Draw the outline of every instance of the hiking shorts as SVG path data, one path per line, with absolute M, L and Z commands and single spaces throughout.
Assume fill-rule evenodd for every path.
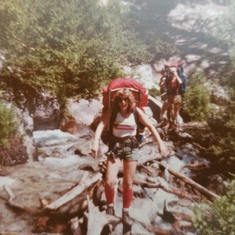
M 135 146 L 128 144 L 131 142 L 124 142 L 122 143 L 117 143 L 110 149 L 109 150 L 106 154 L 107 157 L 110 158 L 116 159 L 118 158 L 125 161 L 136 161 L 138 160 L 140 156 L 139 153 L 139 149 L 137 141 Z
M 167 95 L 168 94 L 164 93 L 161 95 L 161 101 L 164 102 L 167 100 Z
M 133 148 L 132 151 L 126 154 L 127 153 L 122 153 L 119 155 L 117 155 L 117 157 L 124 161 L 136 161 L 138 160 L 140 155 L 139 154 L 139 149 L 137 148 Z
M 181 104 L 182 103 L 182 99 L 181 95 L 168 95 L 168 99 L 167 97 L 169 103 L 176 104 Z

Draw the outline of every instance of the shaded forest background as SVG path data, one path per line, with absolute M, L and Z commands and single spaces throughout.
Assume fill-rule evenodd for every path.
M 5 98 L 19 105 L 19 100 L 27 100 L 25 108 L 31 108 L 30 101 L 39 98 L 42 92 L 48 90 L 57 97 L 61 104 L 61 111 L 65 113 L 66 100 L 71 97 L 79 99 L 84 98 L 89 99 L 94 98 L 100 94 L 100 89 L 109 81 L 116 77 L 127 76 L 123 73 L 122 66 L 126 65 L 153 64 L 162 59 L 167 60 L 175 54 L 182 60 L 186 60 L 189 53 L 193 53 L 201 56 L 199 61 L 194 62 L 194 68 L 200 68 L 203 60 L 209 60 L 211 64 L 208 68 L 191 70 L 187 92 L 184 98 L 185 102 L 181 113 L 187 117 L 187 121 L 206 121 L 211 128 L 211 134 L 210 143 L 205 143 L 210 160 L 221 166 L 227 177 L 231 179 L 234 173 L 235 165 L 235 139 L 234 135 L 235 125 L 235 68 L 235 21 L 234 17 L 235 9 L 235 2 L 231 0 L 173 0 L 129 0 L 124 1 L 112 0 L 107 1 L 79 0 L 42 0 L 38 1 L 28 0 L 2 0 L 0 7 L 0 52 L 1 58 L 0 89 L 1 93 L 0 108 L 0 146 L 3 150 L 9 146 L 9 139 L 17 133 L 17 126 L 14 121 L 13 114 L 4 104 Z M 211 21 L 195 21 L 188 30 L 172 26 L 176 24 L 181 24 L 188 19 L 182 18 L 172 23 L 169 19 L 170 12 L 181 4 L 193 9 L 196 4 L 203 5 L 211 1 L 221 7 L 228 7 L 227 13 Z M 209 92 L 205 84 L 209 80 L 219 85 L 225 89 L 230 99 L 221 99 L 219 109 L 212 109 L 211 104 L 219 104 L 215 96 L 216 91 Z M 210 42 L 206 47 L 199 48 L 197 43 L 206 40 Z M 228 197 L 234 202 L 235 198 L 234 193 Z M 229 203 L 229 213 L 234 212 L 230 207 L 235 203 Z M 219 48 L 218 54 L 213 52 L 213 48 Z M 235 231 L 234 227 L 229 226 L 230 231 Z M 213 75 L 210 70 L 216 71 Z M 200 228 L 205 231 L 205 227 Z

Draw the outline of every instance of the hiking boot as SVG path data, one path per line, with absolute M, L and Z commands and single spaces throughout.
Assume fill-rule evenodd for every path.
M 107 223 L 108 224 L 105 224 L 100 234 L 101 235 L 107 235 L 112 234 L 113 228 L 113 226 L 112 225 Z
M 106 214 L 109 215 L 113 215 L 114 217 L 115 213 L 114 208 L 113 206 L 108 206 L 106 210 Z
M 129 212 L 127 211 L 123 211 L 122 216 L 124 226 L 131 227 L 133 223 L 131 217 L 130 219 Z

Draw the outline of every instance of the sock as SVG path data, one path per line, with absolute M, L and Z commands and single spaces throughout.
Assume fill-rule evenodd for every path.
M 129 208 L 123 208 L 122 211 L 125 212 L 129 212 Z
M 111 189 L 106 187 L 105 189 L 105 193 L 107 204 L 109 205 L 114 203 L 114 197 L 115 193 L 114 188 Z
M 123 189 L 123 208 L 124 208 L 128 209 L 130 206 L 132 199 L 133 192 L 132 189 Z

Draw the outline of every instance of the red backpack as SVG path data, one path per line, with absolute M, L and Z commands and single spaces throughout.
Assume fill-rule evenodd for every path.
M 136 106 L 142 109 L 147 106 L 148 102 L 148 90 L 138 81 L 133 78 L 117 78 L 113 80 L 108 84 L 108 85 L 103 88 L 103 98 L 102 102 L 103 104 L 103 112 L 109 110 L 113 101 L 114 96 L 119 89 L 123 88 L 127 88 L 131 90 L 135 98 Z M 111 127 L 116 117 L 114 113 L 113 115 L 111 115 L 110 121 L 109 130 L 104 131 L 101 137 L 102 141 L 106 144 L 107 144 L 109 137 Z M 142 124 L 138 121 L 138 115 L 136 111 L 134 111 L 134 114 L 136 122 L 138 126 L 137 135 L 137 139 L 141 141 L 140 133 L 143 129 L 144 128 Z
M 135 98 L 136 104 L 136 106 L 142 109 L 143 109 L 143 107 L 147 106 L 148 102 L 148 90 L 138 81 L 133 78 L 117 78 L 113 80 L 108 84 L 108 85 L 103 88 L 103 106 L 104 106 L 103 110 L 106 111 L 110 109 L 113 98 L 115 94 L 119 89 L 123 88 L 127 88 L 131 90 Z

